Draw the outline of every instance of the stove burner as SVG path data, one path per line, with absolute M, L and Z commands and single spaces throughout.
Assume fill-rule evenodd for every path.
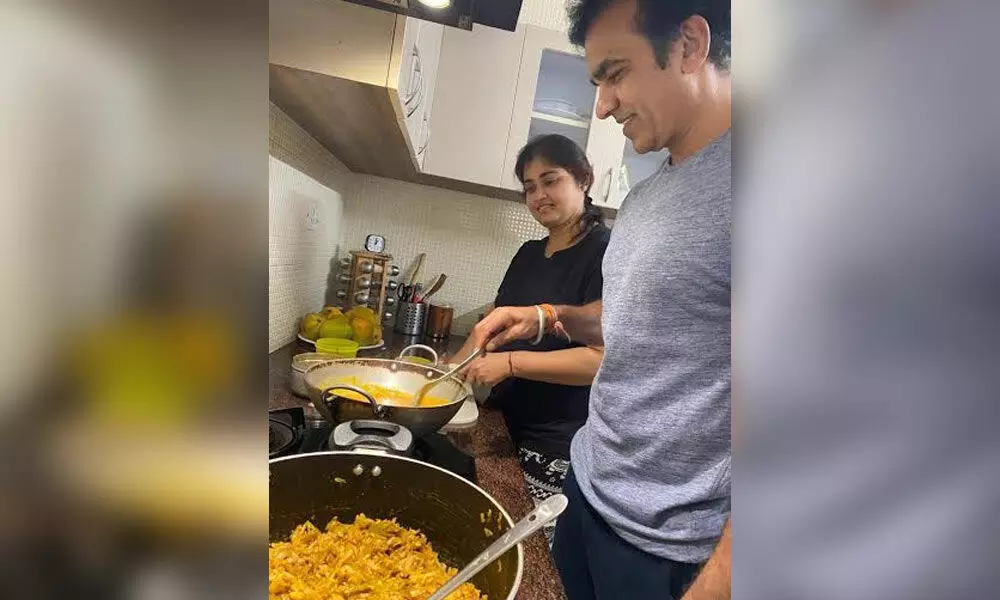
M 313 421 L 306 419 L 303 407 L 297 407 L 269 410 L 269 458 L 326 451 L 330 450 L 330 438 L 334 427 L 325 421 Z M 461 450 L 445 435 L 434 433 L 414 441 L 409 457 L 429 463 L 456 474 L 474 483 L 477 481 L 474 458 Z
M 292 427 L 280 421 L 269 419 L 269 459 L 280 455 L 293 446 L 296 437 Z

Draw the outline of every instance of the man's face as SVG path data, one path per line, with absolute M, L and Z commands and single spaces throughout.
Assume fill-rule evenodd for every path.
M 674 42 L 668 56 L 668 66 L 664 69 L 658 64 L 652 45 L 635 27 L 636 0 L 624 0 L 615 3 L 596 19 L 588 32 L 585 43 L 586 58 L 593 82 L 599 87 L 596 115 L 600 118 L 612 117 L 623 126 L 624 133 L 632 142 L 636 153 L 656 151 L 668 146 L 675 138 L 690 111 L 691 100 L 681 68 L 682 43 Z

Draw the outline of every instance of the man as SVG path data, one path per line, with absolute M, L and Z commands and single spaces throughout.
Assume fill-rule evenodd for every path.
M 591 392 L 589 420 L 572 442 L 570 471 L 564 490 L 571 503 L 557 526 L 553 551 L 569 600 L 675 598 L 689 600 L 729 598 L 730 426 L 730 10 L 728 1 L 582 0 L 571 7 L 571 41 L 584 47 L 593 82 L 598 88 L 598 117 L 617 119 L 638 153 L 669 149 L 672 158 L 653 176 L 634 187 L 619 212 L 604 262 L 604 300 L 580 307 L 507 307 L 492 312 L 473 332 L 474 340 L 495 347 L 513 339 L 535 339 L 540 330 L 605 348 L 604 360 Z
M 1000 488 L 997 369 L 1000 364 L 1000 171 L 997 157 L 1000 150 L 1000 80 L 982 73 L 995 71 L 1000 2 L 940 0 L 864 0 L 844 3 L 815 20 L 819 3 L 783 3 L 761 21 L 788 23 L 787 45 L 775 48 L 780 83 L 755 111 L 755 122 L 767 124 L 753 136 L 741 182 L 735 271 L 740 275 L 738 346 L 733 348 L 740 393 L 739 557 L 733 575 L 741 600 L 809 599 L 972 600 L 1000 598 Z

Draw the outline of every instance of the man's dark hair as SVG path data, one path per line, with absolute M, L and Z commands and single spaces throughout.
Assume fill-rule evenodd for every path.
M 731 57 L 731 0 L 637 0 L 637 10 L 635 21 L 636 29 L 650 41 L 658 63 L 662 68 L 666 67 L 669 48 L 679 35 L 681 24 L 692 15 L 700 15 L 708 22 L 711 33 L 708 59 L 720 69 L 729 70 Z M 568 10 L 571 25 L 570 32 L 570 41 L 577 46 L 583 46 L 588 32 L 596 19 L 618 0 L 576 0 Z

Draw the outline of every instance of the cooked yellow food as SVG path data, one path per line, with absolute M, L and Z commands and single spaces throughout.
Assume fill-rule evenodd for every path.
M 403 406 L 412 406 L 414 394 L 370 383 L 359 383 L 356 377 L 341 377 L 323 382 L 322 387 L 331 387 L 335 385 L 351 385 L 362 389 L 370 394 L 381 404 Z M 420 402 L 419 407 L 427 407 L 440 406 L 453 402 L 445 398 L 434 396 L 428 394 Z M 337 390 L 335 395 L 362 402 L 368 402 L 364 397 L 346 390 Z
M 417 531 L 402 527 L 393 520 L 374 520 L 359 514 L 352 525 L 332 520 L 323 533 L 310 522 L 297 526 L 287 542 L 271 543 L 269 547 L 269 600 L 425 600 L 455 574 L 456 570 L 441 563 L 426 538 Z M 471 583 L 467 583 L 448 596 L 448 600 L 488 600 Z

